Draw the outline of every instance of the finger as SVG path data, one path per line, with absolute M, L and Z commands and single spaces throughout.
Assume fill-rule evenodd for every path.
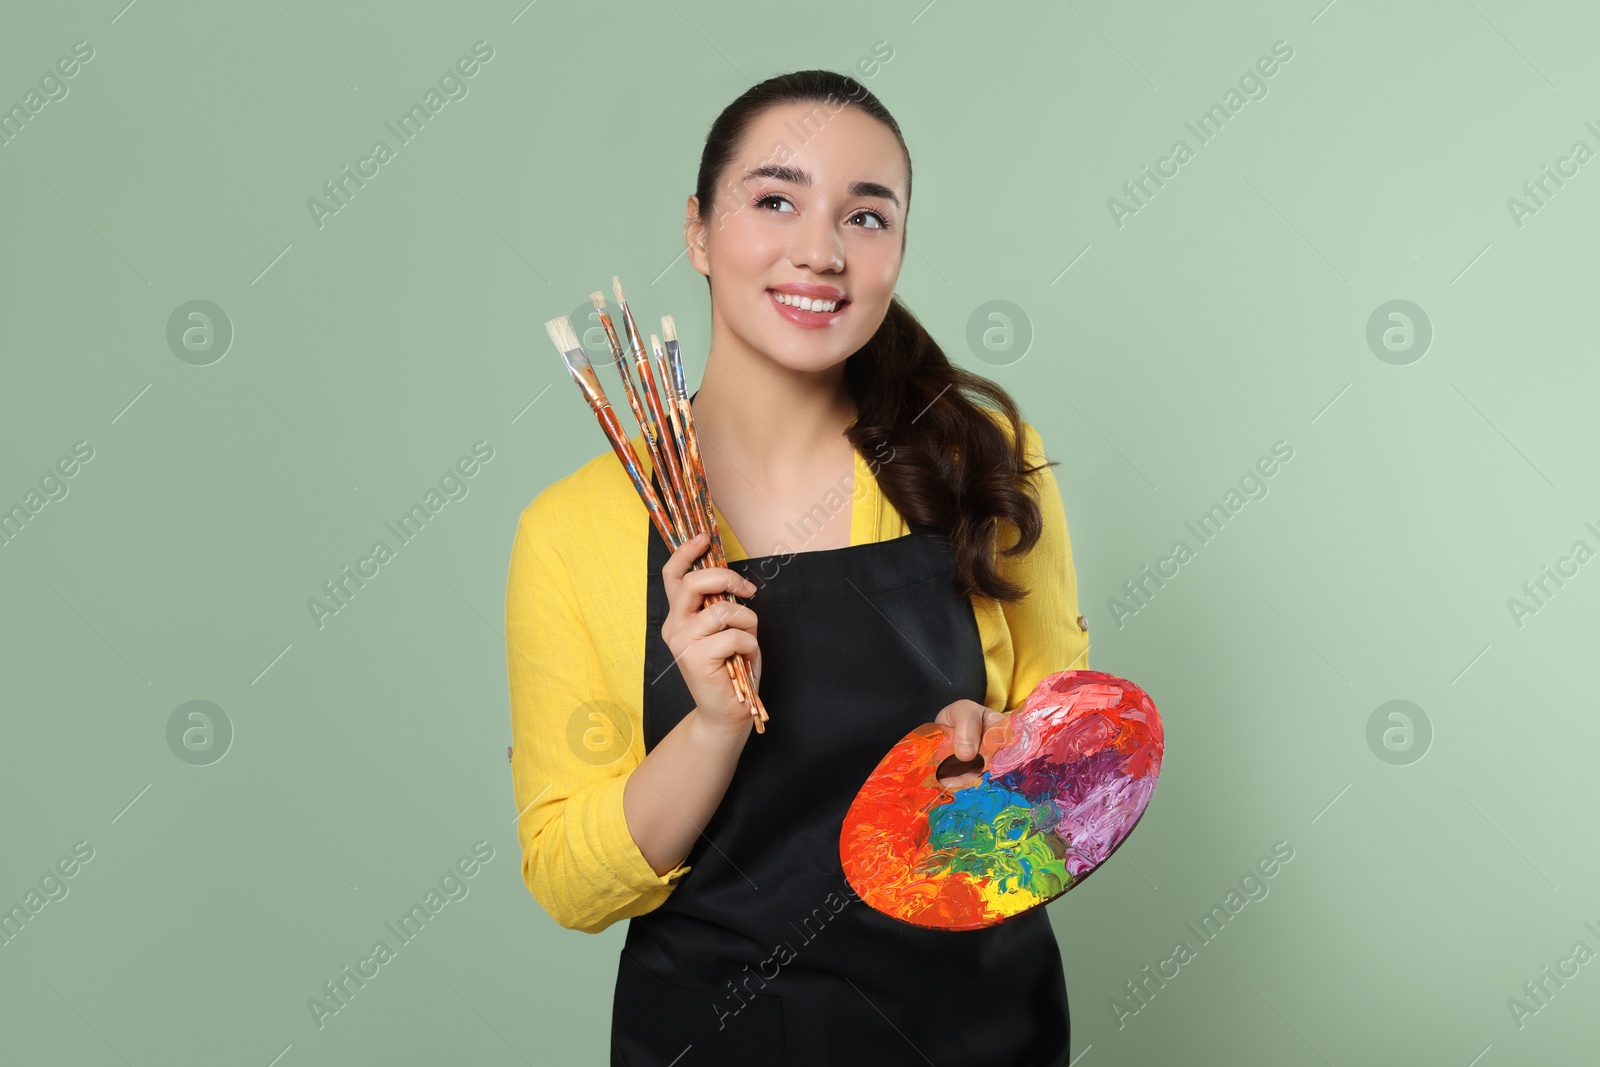
M 746 631 L 737 629 L 725 629 L 697 641 L 691 646 L 693 659 L 711 676 L 726 673 L 725 662 L 735 655 L 757 656 L 758 646 L 755 636 Z M 685 659 L 690 659 L 690 654 L 686 651 Z
M 701 532 L 690 538 L 672 552 L 662 570 L 663 578 L 670 588 L 672 583 L 682 578 L 693 566 L 695 562 L 709 548 L 709 537 Z
M 970 760 L 976 752 L 982 730 L 978 725 L 982 720 L 983 706 L 971 700 L 964 699 L 952 703 L 942 710 L 935 721 L 951 728 L 954 751 L 958 759 Z
M 976 754 L 981 733 L 982 716 L 978 706 L 964 706 L 956 711 L 956 753 L 962 760 L 970 760 Z
M 971 708 L 982 707 L 973 701 L 965 698 L 954 701 L 941 709 L 934 721 L 938 724 L 953 728 L 959 723 L 959 715 Z
M 703 568 L 691 570 L 681 579 L 680 584 L 686 584 L 704 596 L 709 596 L 724 592 L 747 598 L 755 592 L 758 587 L 736 571 L 726 567 L 707 566 Z
M 957 722 L 956 714 L 964 707 L 972 702 L 964 698 L 953 702 L 940 710 L 934 721 L 937 724 L 952 728 L 956 726 Z
M 669 611 L 682 616 L 689 616 L 701 610 L 705 605 L 706 600 L 721 593 L 731 593 L 738 596 L 749 596 L 755 592 L 755 586 L 736 572 L 728 568 L 709 567 L 698 570 L 691 570 L 673 585 L 668 587 Z
M 670 614 L 675 614 L 682 619 L 687 619 L 723 593 L 733 593 L 734 597 L 750 597 L 755 591 L 755 585 L 736 571 L 720 566 L 707 566 L 696 571 L 690 571 L 667 589 L 667 602 Z
M 757 614 L 748 607 L 735 603 L 714 601 L 707 604 L 704 609 L 691 615 L 683 630 L 690 640 L 698 640 L 728 629 L 736 628 L 757 635 Z

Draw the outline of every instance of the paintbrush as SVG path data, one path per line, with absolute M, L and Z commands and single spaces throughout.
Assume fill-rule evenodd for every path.
M 602 294 L 597 292 L 591 294 L 591 300 L 597 311 L 609 344 L 618 373 L 622 376 L 632 409 L 650 452 L 654 469 L 666 477 L 667 468 L 663 455 L 666 444 L 657 428 L 651 421 L 639 399 L 630 369 Z M 696 508 L 683 506 L 675 493 L 667 492 L 662 502 L 672 514 L 681 542 L 704 530 L 701 524 L 695 522 Z M 707 558 L 703 556 L 696 559 L 693 569 L 725 565 L 725 557 Z M 667 382 L 670 393 L 673 383 Z M 669 413 L 674 409 L 669 405 Z
M 662 320 L 666 357 L 676 389 L 682 432 L 678 443 L 693 475 L 692 480 L 698 501 L 703 508 L 709 522 L 712 547 L 720 565 L 725 565 L 726 559 L 714 510 L 711 505 L 709 490 L 699 449 L 681 358 L 681 354 L 673 317 L 667 314 Z
M 664 474 L 667 470 L 663 456 L 666 442 L 643 408 L 634 385 L 633 377 L 602 294 L 597 292 L 591 294 L 591 300 L 597 311 L 613 355 L 613 360 L 623 380 L 635 418 L 639 424 L 652 458 L 653 469 Z M 662 501 L 673 517 L 680 543 L 700 532 L 707 532 L 703 525 L 695 521 L 699 508 L 682 506 L 675 493 L 667 492 Z M 727 558 L 719 552 L 709 559 L 704 555 L 696 559 L 693 569 L 725 565 Z M 683 381 L 680 368 L 675 382 L 668 379 L 664 370 L 660 372 L 670 394 L 676 399 L 677 385 Z M 669 415 L 675 412 L 676 406 L 670 402 L 667 408 Z M 680 466 L 682 453 L 680 440 L 679 447 Z
M 612 353 L 615 365 L 622 378 L 630 407 L 645 439 L 655 470 L 664 472 L 661 442 L 641 403 L 621 344 L 606 306 L 603 294 L 597 291 L 592 293 L 590 299 L 596 309 Z M 663 503 L 667 508 L 682 539 L 690 537 L 687 517 L 679 509 L 673 493 L 667 493 Z
M 669 402 L 668 412 L 672 422 L 674 441 L 684 469 L 687 486 L 694 508 L 706 517 L 710 542 L 711 555 L 716 566 L 725 566 L 727 561 L 703 471 L 697 464 L 698 451 L 689 434 L 688 420 L 691 415 L 687 398 L 681 396 L 675 383 L 676 375 L 668 371 L 660 339 L 653 333 L 650 341 L 657 357 L 663 379 L 668 382 Z
M 643 471 L 641 462 L 610 403 L 575 330 L 566 316 L 546 321 L 546 330 L 574 381 L 579 387 L 633 485 L 663 541 L 675 550 L 688 538 L 679 534 L 671 515 L 663 506 Z M 748 675 L 748 664 L 742 656 L 734 656 L 725 664 L 741 701 L 748 704 L 758 733 L 764 732 L 763 725 L 767 717 Z M 717 598 L 732 601 L 732 595 L 724 593 Z
M 618 302 L 630 346 L 634 354 L 639 378 L 643 389 L 645 406 L 659 435 L 663 437 L 667 422 L 651 366 L 637 327 L 626 301 L 619 277 L 613 276 L 613 291 Z M 662 447 L 666 465 L 661 470 L 663 484 L 683 502 L 688 496 L 675 448 Z M 703 528 L 691 519 L 688 535 L 698 532 Z
M 667 338 L 664 357 L 662 343 L 656 335 L 651 335 L 652 348 L 662 365 L 660 373 L 672 400 L 674 442 L 680 455 L 693 504 L 691 510 L 703 515 L 710 541 L 710 553 L 714 566 L 727 567 L 728 563 L 702 462 L 681 360 L 680 348 L 673 318 L 669 315 L 662 318 L 663 332 Z M 760 701 L 758 693 L 753 693 L 753 705 L 760 710 L 758 725 L 768 717 Z
M 566 316 L 545 322 L 547 333 L 560 354 L 569 373 L 584 395 L 645 506 L 653 522 L 664 541 L 675 546 L 676 533 L 670 515 L 665 511 L 645 476 L 638 456 L 623 429 L 603 389 L 574 328 Z
M 691 526 L 690 534 L 705 531 L 710 536 L 712 517 L 708 508 L 689 508 L 688 504 L 692 496 L 687 483 L 688 474 L 676 448 L 665 439 L 665 428 L 670 424 L 665 414 L 653 371 L 639 331 L 627 303 L 619 277 L 613 276 L 613 292 L 618 302 L 630 345 L 636 357 L 636 363 L 646 405 L 663 439 L 663 452 L 667 460 L 664 482 L 670 477 L 670 492 L 676 495 L 690 516 Z M 742 699 L 751 706 L 758 728 L 767 716 L 750 676 L 748 662 L 742 655 L 733 660 L 738 665 Z M 712 557 L 712 565 L 725 567 L 727 562 L 719 540 L 712 542 L 717 548 Z M 732 601 L 732 595 L 724 593 L 717 598 Z

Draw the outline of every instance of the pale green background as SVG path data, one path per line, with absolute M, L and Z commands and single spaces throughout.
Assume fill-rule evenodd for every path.
M 96 55 L 0 154 L 4 267 L 0 504 L 10 507 L 80 438 L 96 456 L 0 555 L 4 840 L 0 903 L 10 907 L 79 839 L 96 855 L 0 956 L 4 1061 L 83 1064 L 603 1064 L 620 925 L 591 937 L 556 927 L 523 886 L 513 829 L 503 623 L 505 573 L 517 513 L 540 489 L 606 448 L 541 329 L 619 273 L 643 316 L 676 315 L 696 382 L 708 333 L 704 283 L 680 258 L 682 211 L 710 120 L 752 81 L 802 66 L 850 69 L 881 40 L 894 55 L 867 80 L 901 122 L 913 153 L 916 187 L 900 293 L 953 357 L 1011 389 L 1057 460 L 1096 667 L 1136 679 L 1157 699 L 1170 731 L 1164 778 L 1139 832 L 1102 873 L 1055 905 L 1081 1064 L 1556 1064 L 1591 1060 L 1600 965 L 1589 965 L 1519 1030 L 1506 1002 L 1600 923 L 1593 768 L 1600 562 L 1591 562 L 1519 629 L 1506 601 L 1600 523 L 1593 313 L 1600 163 L 1591 163 L 1520 229 L 1505 202 L 1600 120 L 1593 6 L 1470 3 L 1112 4 L 573 2 L 355 3 L 7 3 L 0 32 L 0 104 L 11 106 L 79 39 Z M 319 1031 L 305 1003 L 481 838 L 495 856 L 426 930 Z M 480 39 L 495 51 L 469 87 L 320 231 L 305 204 Z M 305 604 L 480 439 L 495 458 L 344 610 L 318 630 Z M 1119 230 L 1105 205 L 1279 39 L 1295 53 L 1220 136 Z M 1107 602 L 1280 439 L 1295 458 L 1120 631 Z M 1280 839 L 1296 858 L 1122 1029 L 1108 1003 Z M 236 331 L 225 359 L 196 368 L 168 349 L 167 318 L 193 298 L 220 304 Z M 167 719 L 192 698 L 218 703 L 236 731 L 224 760 L 190 767 L 167 747 Z M 1435 732 L 1425 759 L 1394 767 L 1368 748 L 1367 718 L 1391 698 L 1419 704 Z M 1392 298 L 1421 305 L 1435 334 L 1421 361 L 1391 366 L 1367 347 L 1367 318 Z M 967 347 L 968 317 L 995 298 L 1020 306 L 1035 336 L 1024 358 Z

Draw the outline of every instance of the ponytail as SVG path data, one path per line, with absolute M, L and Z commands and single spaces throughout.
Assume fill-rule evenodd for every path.
M 995 382 L 953 364 L 911 311 L 894 297 L 879 329 L 846 363 L 845 382 L 859 416 L 846 435 L 863 455 L 888 455 L 875 472 L 881 491 L 907 521 L 931 525 L 949 533 L 956 567 L 956 582 L 964 595 L 978 594 L 1006 602 L 1021 599 L 1028 591 L 1000 575 L 996 556 L 1027 553 L 1038 541 L 1042 531 L 1042 508 L 1028 489 L 1028 476 L 1055 463 L 1027 466 L 1019 409 L 1009 393 Z M 1018 539 L 1003 550 L 999 549 L 1002 521 L 1017 529 Z M 967 394 L 985 396 L 994 406 L 979 406 Z M 997 421 L 1003 415 L 1010 432 Z

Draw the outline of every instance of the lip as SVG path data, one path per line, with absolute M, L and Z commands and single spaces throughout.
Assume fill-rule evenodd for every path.
M 851 302 L 845 298 L 841 290 L 828 286 L 805 283 L 787 283 L 771 287 L 767 291 L 771 306 L 783 317 L 803 328 L 819 329 L 831 326 L 849 307 Z M 820 312 L 808 311 L 777 301 L 776 296 L 779 292 L 787 295 L 839 301 L 839 306 L 832 312 Z
M 819 284 L 794 282 L 768 287 L 774 291 L 791 295 L 832 300 L 843 300 L 845 296 L 844 292 L 834 287 Z

